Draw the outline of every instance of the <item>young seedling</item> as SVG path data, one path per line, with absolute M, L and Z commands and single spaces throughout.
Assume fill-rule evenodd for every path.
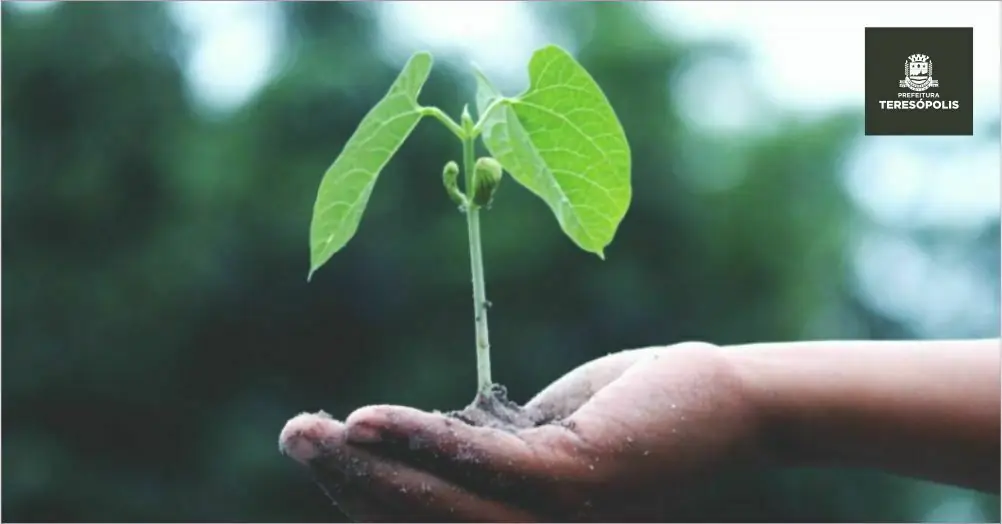
M 324 175 L 318 191 L 310 231 L 311 266 L 307 280 L 354 236 L 379 174 L 421 120 L 429 116 L 441 122 L 461 143 L 463 187 L 459 187 L 460 166 L 452 160 L 445 165 L 442 175 L 446 193 L 466 216 L 472 276 L 478 386 L 474 403 L 454 416 L 474 424 L 508 428 L 525 427 L 543 423 L 507 399 L 503 386 L 492 383 L 484 271 L 480 228 L 481 212 L 489 208 L 506 170 L 514 180 L 547 203 L 564 233 L 580 248 L 603 258 L 631 202 L 631 156 L 625 133 L 606 97 L 588 72 L 566 50 L 550 45 L 535 51 L 529 62 L 530 87 L 519 96 L 504 97 L 481 72 L 475 70 L 477 122 L 465 106 L 458 124 L 437 107 L 422 106 L 417 98 L 432 69 L 433 58 L 427 51 L 413 54 L 385 96 L 366 115 L 337 158 Z M 479 137 L 491 156 L 476 158 L 475 145 Z

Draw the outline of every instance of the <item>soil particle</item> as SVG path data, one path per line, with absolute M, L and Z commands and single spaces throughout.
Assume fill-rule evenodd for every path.
M 507 390 L 503 385 L 493 384 L 488 394 L 479 394 L 471 404 L 462 410 L 445 413 L 450 417 L 455 418 L 473 426 L 486 427 L 512 432 L 527 429 L 554 422 L 550 420 L 544 420 L 542 416 L 532 410 L 528 410 L 507 398 Z

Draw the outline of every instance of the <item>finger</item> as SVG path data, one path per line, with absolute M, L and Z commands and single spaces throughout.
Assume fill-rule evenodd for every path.
M 518 501 L 523 507 L 542 510 L 553 505 L 555 492 L 588 478 L 590 471 L 575 449 L 578 443 L 568 436 L 570 429 L 561 426 L 549 425 L 514 433 L 483 427 L 475 427 L 445 416 L 397 406 L 371 406 L 357 411 L 346 419 L 346 437 L 349 441 L 371 446 L 380 453 L 392 456 L 468 488 L 475 493 L 486 494 L 504 500 Z
M 313 439 L 315 451 L 306 455 L 306 461 L 323 488 L 351 517 L 368 522 L 387 522 L 510 521 L 527 522 L 534 521 L 532 515 L 493 501 L 481 499 L 458 487 L 428 473 L 376 455 L 345 442 L 343 427 L 332 419 L 310 420 L 314 428 L 326 425 L 326 429 L 305 434 L 306 438 Z M 313 438 L 319 434 L 319 440 Z
M 346 437 L 349 442 L 361 444 L 402 444 L 412 452 L 415 457 L 426 456 L 438 459 L 454 461 L 456 466 L 466 469 L 481 469 L 496 473 L 516 474 L 535 467 L 533 453 L 528 444 L 516 434 L 484 427 L 475 427 L 441 414 L 434 414 L 402 406 L 369 406 L 355 411 L 346 420 Z
M 383 513 L 388 521 L 435 522 L 532 522 L 536 520 L 531 514 L 497 501 L 477 497 L 460 487 L 429 473 L 350 445 L 346 445 L 314 462 L 314 467 L 327 471 L 343 471 L 349 480 L 348 484 L 360 487 L 373 498 L 390 504 L 396 511 Z
M 364 489 L 356 482 L 352 482 L 352 475 L 346 474 L 345 468 L 333 467 L 321 459 L 338 447 L 338 442 L 344 440 L 344 426 L 323 412 L 318 414 L 302 414 L 290 420 L 282 431 L 280 437 L 280 450 L 287 455 L 310 469 L 314 481 L 338 509 L 354 521 L 367 522 L 400 522 L 408 513 L 390 502 L 380 500 Z
M 651 350 L 645 348 L 617 352 L 581 365 L 554 382 L 544 389 L 526 404 L 525 409 L 531 413 L 538 424 L 543 424 L 556 420 L 567 418 L 588 401 L 593 395 L 618 377 L 631 366 Z
M 352 478 L 340 470 L 327 465 L 314 462 L 308 465 L 314 480 L 321 490 L 339 510 L 355 522 L 400 522 L 405 518 L 409 518 L 410 513 L 407 509 L 388 501 L 377 498 L 357 482 L 352 482 Z

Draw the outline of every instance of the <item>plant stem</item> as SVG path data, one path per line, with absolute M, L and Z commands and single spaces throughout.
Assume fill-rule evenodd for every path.
M 460 139 L 464 140 L 468 133 L 458 124 L 440 109 L 436 107 L 421 107 L 419 111 L 422 116 L 430 116 L 438 120 L 451 132 Z
M 498 98 L 491 102 L 480 116 L 479 120 L 474 127 L 471 134 L 474 138 L 480 135 L 489 117 L 496 109 L 509 102 L 509 100 L 505 98 Z
M 492 385 L 490 361 L 490 348 L 488 330 L 487 309 L 488 303 L 486 297 L 480 231 L 480 209 L 470 201 L 466 208 L 473 287 L 474 312 L 476 335 L 476 348 L 478 391 L 478 398 L 488 395 Z M 474 136 L 467 135 L 463 140 L 463 161 L 465 176 L 465 186 L 469 192 L 473 186 L 474 164 Z

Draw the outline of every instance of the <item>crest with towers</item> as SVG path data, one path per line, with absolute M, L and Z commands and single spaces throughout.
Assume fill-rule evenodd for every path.
M 938 87 L 939 83 L 932 78 L 933 66 L 932 62 L 928 56 L 923 54 L 912 54 L 906 59 L 904 67 L 905 79 L 898 82 L 900 87 L 906 87 L 911 90 L 917 92 L 923 92 L 932 87 Z

